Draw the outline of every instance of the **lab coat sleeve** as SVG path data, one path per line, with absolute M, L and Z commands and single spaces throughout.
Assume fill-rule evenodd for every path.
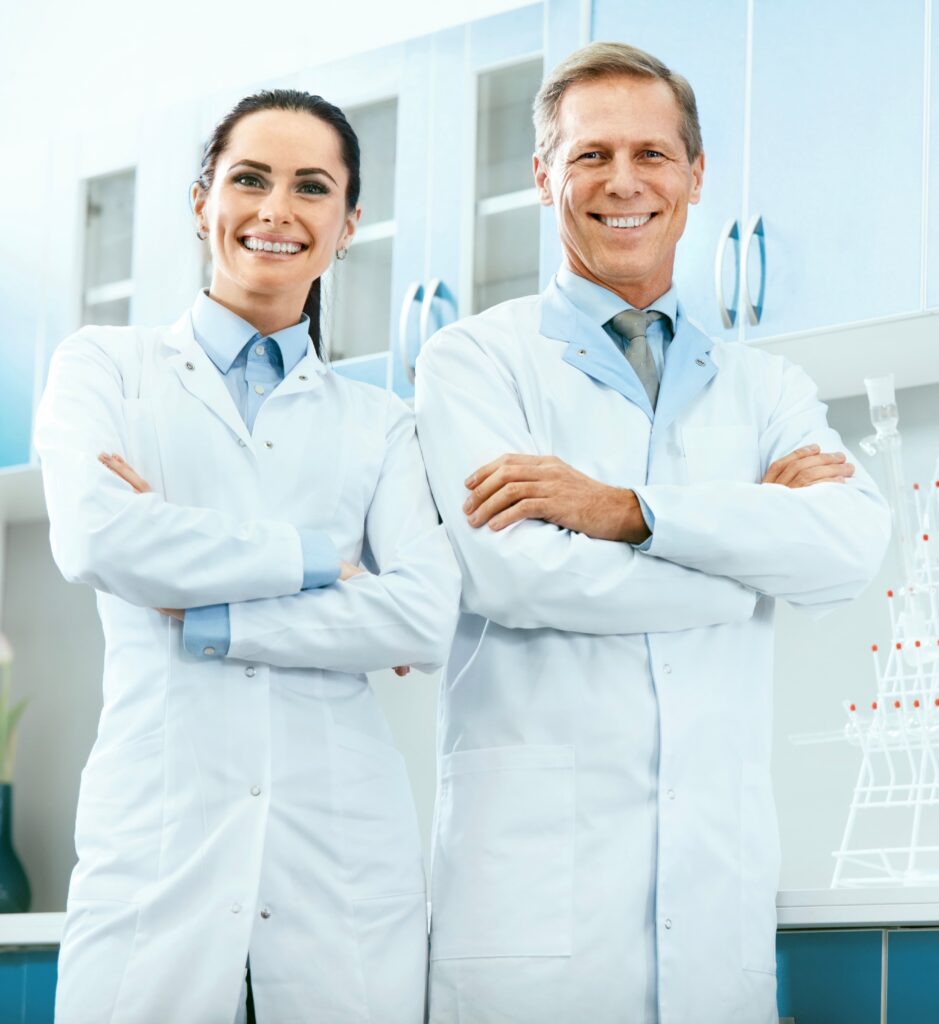
M 752 614 L 756 595 L 739 584 L 656 559 L 624 543 L 596 539 L 537 520 L 526 520 L 499 532 L 470 526 L 462 507 L 468 493 L 463 482 L 474 470 L 506 453 L 555 454 L 537 450 L 512 375 L 488 354 L 466 328 L 452 327 L 438 333 L 423 350 L 418 361 L 416 405 L 419 436 L 433 493 L 457 554 L 463 576 L 463 608 L 510 628 L 550 628 L 591 634 L 619 634 L 674 631 L 747 620 Z M 579 429 L 574 412 L 569 429 Z
M 125 434 L 123 383 L 118 363 L 93 329 L 85 329 L 59 345 L 52 360 L 47 385 L 38 410 L 34 440 L 41 460 L 53 556 L 68 581 L 83 582 L 141 607 L 187 608 L 237 600 L 297 593 L 302 586 L 304 566 L 299 532 L 292 525 L 271 521 L 243 522 L 214 510 L 169 504 L 157 493 L 138 494 L 96 460 L 100 452 L 123 452 Z
M 757 358 L 774 360 L 764 367 L 760 387 L 766 387 L 772 396 L 769 415 L 760 430 L 760 455 L 763 474 L 771 463 L 801 447 L 815 443 L 825 452 L 845 452 L 856 469 L 848 483 L 824 483 L 796 489 L 777 484 L 721 482 L 686 485 L 646 485 L 635 489 L 655 517 L 650 554 L 682 566 L 731 577 L 760 592 L 823 612 L 853 598 L 875 576 L 890 536 L 890 512 L 872 480 L 827 422 L 827 407 L 818 399 L 816 386 L 802 369 L 783 359 L 756 352 Z
M 300 667 L 349 672 L 361 672 L 409 664 L 429 670 L 445 662 L 456 626 L 460 588 L 459 571 L 443 527 L 439 525 L 414 430 L 413 415 L 396 395 L 387 392 L 386 445 L 381 471 L 366 514 L 364 561 L 378 570 L 290 597 L 230 604 L 231 640 L 228 657 L 284 667 Z

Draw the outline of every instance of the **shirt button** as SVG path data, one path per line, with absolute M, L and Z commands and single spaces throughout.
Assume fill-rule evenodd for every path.
M 260 910 L 260 916 L 265 920 L 271 918 L 271 912 L 269 908 L 265 907 Z
M 260 384 L 256 384 L 254 386 L 254 390 L 258 395 L 262 395 L 266 392 L 264 386 Z
M 264 345 L 258 344 L 255 349 L 255 353 L 259 356 L 264 355 L 265 351 Z
M 236 914 L 240 913 L 241 909 L 242 909 L 240 903 L 234 902 L 230 908 L 231 913 Z
M 663 670 L 665 674 L 671 674 L 672 669 L 671 668 L 670 664 L 664 664 L 663 666 Z
M 667 792 L 667 796 L 669 800 L 674 800 L 676 795 L 674 790 L 672 789 L 668 789 Z
M 275 446 L 274 445 L 273 442 L 269 441 L 265 441 L 264 444 L 266 448 L 271 449 Z
M 203 648 L 203 654 L 207 656 L 211 656 L 216 653 L 216 649 L 212 646 L 207 646 Z
M 256 670 L 254 666 L 248 666 L 245 670 L 245 675 L 250 678 L 254 677 L 256 673 Z
M 666 918 L 664 924 L 666 929 L 670 930 L 672 927 L 672 922 L 670 918 Z
M 253 785 L 250 791 L 252 796 L 256 797 L 260 795 L 261 791 L 261 787 L 257 785 Z

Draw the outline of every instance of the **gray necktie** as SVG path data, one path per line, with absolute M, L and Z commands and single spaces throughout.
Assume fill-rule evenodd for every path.
M 654 360 L 646 336 L 647 325 L 653 321 L 661 318 L 663 314 L 655 311 L 630 310 L 621 312 L 612 318 L 611 323 L 614 330 L 626 340 L 625 357 L 635 371 L 647 393 L 653 410 L 655 409 L 659 387 L 659 379 Z

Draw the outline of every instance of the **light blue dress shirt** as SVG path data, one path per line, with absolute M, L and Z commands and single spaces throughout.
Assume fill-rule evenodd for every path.
M 249 323 L 201 291 L 192 307 L 191 316 L 194 336 L 220 373 L 240 415 L 251 432 L 261 405 L 307 353 L 309 341 L 309 318 L 305 313 L 297 324 L 264 337 Z M 183 641 L 186 651 L 201 658 L 226 656 L 230 646 L 230 622 L 229 605 L 223 604 L 187 610 L 184 617 Z M 304 567 L 302 589 L 307 590 L 335 583 L 340 573 L 338 552 L 329 537 L 321 531 L 299 529 Z
M 611 340 L 625 356 L 624 338 L 612 328 L 611 319 L 622 311 L 635 308 L 611 291 L 574 273 L 566 265 L 562 265 L 556 274 L 557 285 L 562 294 L 582 313 L 594 322 L 600 324 Z M 647 312 L 653 310 L 663 314 L 662 318 L 651 322 L 648 326 L 646 337 L 660 381 L 663 377 L 667 350 L 673 336 L 677 317 L 677 291 L 672 285 L 663 295 L 642 309 Z M 650 531 L 654 529 L 654 516 L 646 504 L 637 494 L 641 512 Z M 651 537 L 637 547 L 645 551 L 651 544 Z

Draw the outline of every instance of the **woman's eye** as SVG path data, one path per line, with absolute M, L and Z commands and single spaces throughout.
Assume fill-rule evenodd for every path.
M 239 174 L 234 179 L 235 183 L 242 184 L 252 187 L 261 187 L 262 183 L 260 179 L 256 176 L 251 174 Z
M 300 186 L 300 190 L 302 193 L 313 194 L 327 194 L 329 190 L 325 185 L 317 181 L 309 181 L 304 183 Z

